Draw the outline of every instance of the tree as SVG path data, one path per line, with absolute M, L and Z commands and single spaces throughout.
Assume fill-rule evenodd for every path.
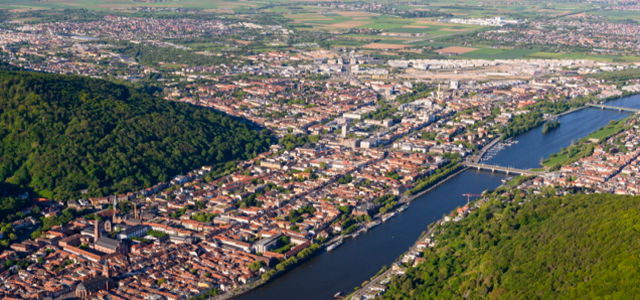
M 262 261 L 260 259 L 249 264 L 249 269 L 255 272 L 259 270 L 259 269 L 265 265 L 266 264 Z
M 31 233 L 30 236 L 31 239 L 35 239 L 39 237 L 41 237 L 42 231 L 39 227 L 38 229 Z

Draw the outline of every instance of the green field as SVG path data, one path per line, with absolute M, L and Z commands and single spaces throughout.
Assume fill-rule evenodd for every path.
M 275 13 L 289 13 L 292 11 L 284 7 L 274 7 L 269 9 L 268 10 Z
M 333 41 L 329 41 L 329 44 L 333 46 L 342 46 L 359 47 L 370 43 L 371 41 L 350 40 L 331 40 Z
M 444 48 L 454 46 L 458 46 L 457 44 L 451 43 L 436 42 L 426 41 L 419 41 L 410 43 L 412 45 L 419 46 L 423 46 L 435 48 Z
M 592 55 L 582 54 L 560 53 L 538 52 L 537 52 L 528 55 L 529 58 L 555 59 L 588 59 L 596 61 L 605 61 L 610 62 L 616 60 L 632 62 L 635 61 L 640 61 L 640 57 L 632 56 L 603 55 Z
M 614 125 L 612 126 L 607 126 L 592 133 L 587 136 L 586 139 L 596 139 L 600 141 L 601 141 L 610 137 L 614 135 L 623 130 L 623 126 L 627 118 L 625 118 Z
M 569 159 L 568 154 L 558 154 L 554 157 L 550 157 L 543 162 L 542 164 L 543 166 L 550 167 L 556 165 L 564 165 L 566 161 L 570 160 Z
M 384 30 L 395 29 L 404 26 L 405 24 L 400 23 L 380 22 L 375 22 L 373 23 L 356 27 L 359 28 L 367 28 L 380 30 Z
M 413 34 L 418 33 L 423 33 L 429 31 L 430 28 L 396 28 L 388 30 L 389 32 L 398 33 L 411 33 Z
M 603 16 L 608 18 L 612 20 L 622 20 L 629 19 L 633 20 L 640 21 L 640 13 L 636 11 L 632 11 L 610 10 L 599 10 L 597 11 L 590 12 L 587 14 L 598 16 Z

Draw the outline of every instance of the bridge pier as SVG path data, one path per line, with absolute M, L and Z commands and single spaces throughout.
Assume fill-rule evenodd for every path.
M 493 174 L 495 171 L 495 169 L 493 168 L 491 170 Z
M 509 171 L 507 169 L 506 171 L 506 175 L 509 175 Z

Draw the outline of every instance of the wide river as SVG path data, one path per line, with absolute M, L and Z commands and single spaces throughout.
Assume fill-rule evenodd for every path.
M 315 300 L 330 300 L 337 291 L 348 293 L 375 274 L 384 265 L 389 265 L 412 245 L 429 224 L 466 202 L 466 198 L 461 195 L 468 192 L 478 194 L 485 190 L 497 188 L 506 175 L 483 171 L 467 170 L 425 194 L 411 204 L 409 209 L 375 228 L 353 239 L 347 239 L 342 246 L 331 252 L 322 253 L 271 282 L 237 298 L 241 300 L 287 300 L 292 299 Z M 519 142 L 506 148 L 484 163 L 521 168 L 538 168 L 540 159 L 553 153 L 605 125 L 611 120 L 619 120 L 630 114 L 615 111 L 588 108 L 560 117 L 561 127 L 542 135 L 542 125 L 514 139 Z M 608 102 L 609 105 L 640 108 L 640 94 Z

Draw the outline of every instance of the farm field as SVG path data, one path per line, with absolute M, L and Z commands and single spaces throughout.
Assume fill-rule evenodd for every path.
M 449 53 L 458 55 L 459 54 L 463 54 L 468 52 L 472 52 L 478 50 L 478 48 L 464 47 L 450 46 L 452 47 L 448 47 L 441 49 L 440 49 L 435 52 L 442 53 Z
M 611 10 L 607 10 L 605 11 L 601 10 L 599 11 L 595 11 L 587 13 L 590 15 L 607 17 L 612 20 L 626 20 L 628 19 L 638 21 L 640 20 L 640 14 L 636 11 L 631 11 Z
M 532 58 L 555 59 L 589 59 L 593 60 L 600 61 L 610 62 L 614 60 L 620 60 L 633 62 L 636 61 L 640 61 L 640 57 L 632 56 L 627 56 L 605 55 L 590 55 L 582 54 L 560 53 L 537 52 L 530 54 L 526 57 Z

